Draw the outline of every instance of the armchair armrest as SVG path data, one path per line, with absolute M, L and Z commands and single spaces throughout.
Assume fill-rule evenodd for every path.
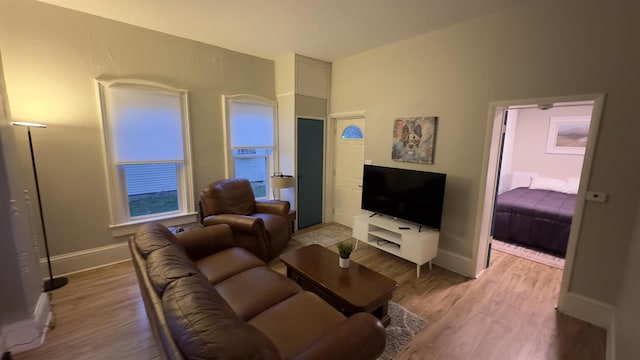
M 276 200 L 256 200 L 256 213 L 266 213 L 278 215 L 287 217 L 290 209 L 290 204 L 288 201 Z
M 255 233 L 259 232 L 261 228 L 264 228 L 264 223 L 261 218 L 249 216 L 232 214 L 219 214 L 217 215 L 211 215 L 204 218 L 203 223 L 206 226 L 221 224 L 226 224 L 230 226 L 232 231 L 236 231 L 246 233 Z
M 217 225 L 194 229 L 189 231 L 177 233 L 176 237 L 180 246 L 183 247 L 189 256 L 194 261 L 211 254 L 230 248 L 234 246 L 233 238 L 231 230 L 229 226 L 224 224 Z
M 268 240 L 263 219 L 256 217 L 242 215 L 228 214 L 219 214 L 217 215 L 211 215 L 204 218 L 203 223 L 206 226 L 218 224 L 226 224 L 230 226 L 233 237 L 233 242 L 235 246 L 243 247 L 265 261 L 268 261 L 268 247 L 267 242 Z
M 380 322 L 373 315 L 366 313 L 357 313 L 335 327 L 328 333 L 322 337 L 302 353 L 297 356 L 296 359 L 315 360 L 330 359 L 341 360 L 364 359 L 375 359 L 383 352 L 386 342 L 386 333 Z

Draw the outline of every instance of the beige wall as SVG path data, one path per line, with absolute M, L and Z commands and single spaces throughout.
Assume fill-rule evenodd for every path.
M 640 180 L 640 164 L 637 160 L 637 135 L 640 131 L 640 122 L 636 121 L 637 97 L 640 87 L 640 51 L 636 45 L 640 24 L 634 16 L 640 11 L 638 2 L 619 2 L 614 6 L 604 2 L 571 0 L 562 2 L 532 3 L 359 54 L 333 63 L 331 113 L 365 109 L 367 114 L 367 138 L 365 142 L 365 157 L 375 164 L 448 173 L 440 247 L 470 258 L 475 244 L 474 233 L 481 179 L 489 102 L 607 92 L 607 97 L 588 188 L 609 193 L 608 203 L 586 203 L 569 291 L 609 304 L 614 304 L 619 290 L 625 254 L 631 233 L 637 201 L 638 184 Z M 391 162 L 392 120 L 397 117 L 439 115 L 439 121 L 434 166 Z
M 29 320 L 33 317 L 38 299 L 42 290 L 42 276 L 39 269 L 37 253 L 32 242 L 30 216 L 25 197 L 23 182 L 18 161 L 16 155 L 15 143 L 10 122 L 10 107 L 8 102 L 3 72 L 2 60 L 0 57 L 0 205 L 0 275 L 0 282 L 4 296 L 0 296 L 0 354 L 5 352 L 2 334 L 5 326 L 22 321 Z
M 615 349 L 616 359 L 624 360 L 629 359 L 636 359 L 640 353 L 640 344 L 638 341 L 638 335 L 640 332 L 640 308 L 637 307 L 640 302 L 640 289 L 637 285 L 637 277 L 640 272 L 640 210 L 636 217 L 636 227 L 631 245 L 628 252 L 627 261 L 627 265 L 615 314 L 614 333 L 616 337 Z
M 275 100 L 274 62 L 93 16 L 32 1 L 3 1 L 0 12 L 0 48 L 3 54 L 6 80 L 14 119 L 46 122 L 50 127 L 33 132 L 47 230 L 52 255 L 63 254 L 109 245 L 120 240 L 111 238 L 101 122 L 94 79 L 98 77 L 135 78 L 154 81 L 189 90 L 189 105 L 194 175 L 194 198 L 207 183 L 224 177 L 221 95 L 242 93 L 258 95 Z M 22 161 L 25 166 L 25 179 L 32 179 L 27 167 L 30 163 L 25 129 L 14 129 Z
M 547 136 L 551 117 L 570 116 L 591 116 L 592 106 L 576 106 L 574 107 L 558 107 L 546 110 L 532 109 L 524 109 L 518 110 L 514 145 L 513 150 L 512 167 L 513 171 L 533 172 L 542 177 L 549 177 L 561 179 L 572 177 L 580 177 L 584 155 L 552 154 L 546 153 Z

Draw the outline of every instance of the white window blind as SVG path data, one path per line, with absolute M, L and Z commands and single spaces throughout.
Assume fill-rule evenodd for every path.
M 107 94 L 107 111 L 110 115 L 111 127 L 113 143 L 114 161 L 119 164 L 146 163 L 160 161 L 171 161 L 180 162 L 184 160 L 181 105 L 181 99 L 179 94 L 145 91 L 132 88 L 124 88 L 112 87 Z
M 274 147 L 274 106 L 251 103 L 238 102 L 232 101 L 230 107 L 231 144 L 232 148 L 247 147 Z
M 131 79 L 108 81 L 97 80 L 103 119 L 103 128 L 108 180 L 110 191 L 110 203 L 111 226 L 114 236 L 130 235 L 141 221 L 158 221 L 168 226 L 191 222 L 195 220 L 191 166 L 187 91 L 148 81 Z

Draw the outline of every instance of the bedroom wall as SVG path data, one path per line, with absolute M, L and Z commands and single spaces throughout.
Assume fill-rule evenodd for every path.
M 574 107 L 556 107 L 548 110 L 530 109 L 522 109 L 518 110 L 517 124 L 514 144 L 512 165 L 514 171 L 533 172 L 542 177 L 565 179 L 571 177 L 580 177 L 584 155 L 554 154 L 546 153 L 547 136 L 551 117 L 566 116 L 591 116 L 592 106 L 576 106 Z
M 104 76 L 150 80 L 189 90 L 189 104 L 194 176 L 194 199 L 206 184 L 224 177 L 221 94 L 254 94 L 275 100 L 275 78 L 273 61 L 255 57 L 94 16 L 33 1 L 3 0 L 0 15 L 0 46 L 3 55 L 6 81 L 14 120 L 45 122 L 50 126 L 33 133 L 44 212 L 52 255 L 69 254 L 124 242 L 111 236 L 101 122 L 94 78 Z M 25 129 L 15 128 L 15 133 L 28 187 L 34 191 Z
M 640 52 L 636 45 L 640 24 L 634 17 L 640 10 L 640 2 L 617 2 L 615 6 L 597 0 L 552 2 L 544 1 L 511 7 L 507 10 L 365 52 L 333 63 L 331 113 L 366 109 L 367 115 L 365 157 L 380 165 L 448 173 L 439 247 L 470 261 L 477 244 L 474 233 L 479 218 L 477 213 L 480 189 L 484 186 L 482 163 L 488 123 L 489 102 L 607 92 L 607 95 L 588 188 L 609 193 L 607 203 L 586 203 L 568 291 L 600 304 L 614 304 L 619 291 L 625 256 L 631 235 L 637 202 L 637 185 L 640 181 L 640 164 L 633 149 L 640 131 L 640 123 L 635 120 L 637 113 L 637 95 L 640 90 Z M 392 130 L 393 118 L 430 115 L 440 116 L 434 165 L 391 162 Z

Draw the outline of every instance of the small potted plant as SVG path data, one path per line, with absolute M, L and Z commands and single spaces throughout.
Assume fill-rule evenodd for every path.
M 351 254 L 354 249 L 354 244 L 351 242 L 349 242 L 342 241 L 337 244 L 339 255 L 339 266 L 342 268 L 348 268 L 349 266 L 349 259 Z

